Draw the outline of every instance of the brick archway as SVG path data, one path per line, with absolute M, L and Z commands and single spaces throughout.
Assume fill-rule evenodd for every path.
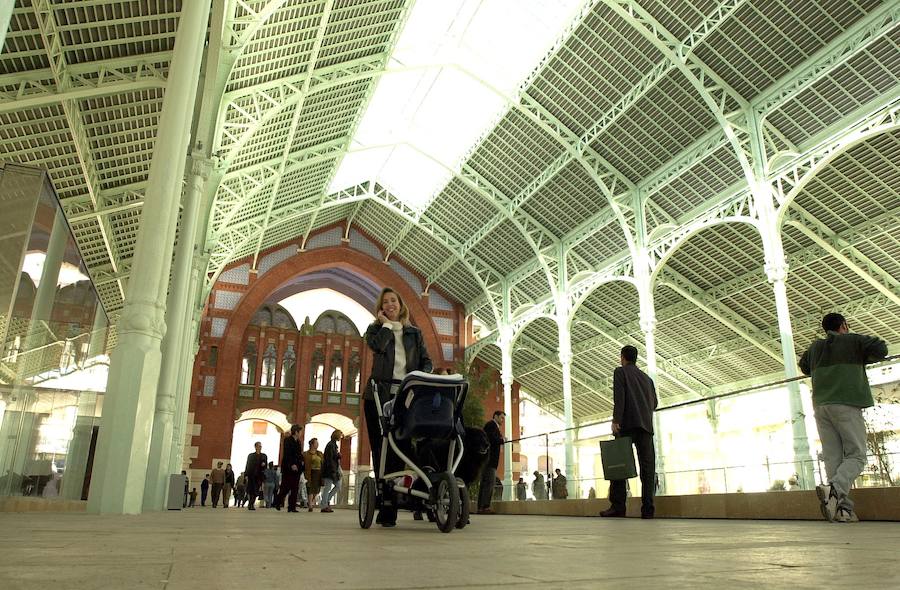
M 216 376 L 217 390 L 222 393 L 218 397 L 215 412 L 204 412 L 203 449 L 198 458 L 225 456 L 230 452 L 230 438 L 234 417 L 242 351 L 241 346 L 244 333 L 257 309 L 266 301 L 269 296 L 294 278 L 318 270 L 337 267 L 359 274 L 379 285 L 390 286 L 400 294 L 410 311 L 411 320 L 422 332 L 427 349 L 436 363 L 442 362 L 443 357 L 437 331 L 426 306 L 417 293 L 388 265 L 347 247 L 333 247 L 304 252 L 292 257 L 269 270 L 261 277 L 253 282 L 232 313 L 220 349 Z

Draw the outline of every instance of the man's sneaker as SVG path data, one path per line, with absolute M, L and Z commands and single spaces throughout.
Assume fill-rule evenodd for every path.
M 839 499 L 832 485 L 829 484 L 825 485 L 818 485 L 816 488 L 816 492 L 821 504 L 821 511 L 824 517 L 830 522 L 834 522 L 837 511 Z
M 836 514 L 834 518 L 834 522 L 845 523 L 850 523 L 859 522 L 859 518 L 853 510 L 843 506 L 839 506 L 837 510 Z

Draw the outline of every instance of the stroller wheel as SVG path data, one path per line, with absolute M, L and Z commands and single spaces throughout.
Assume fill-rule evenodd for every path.
M 358 509 L 359 523 L 361 528 L 366 529 L 370 528 L 373 521 L 375 511 L 376 497 L 375 480 L 370 477 L 363 478 L 358 501 Z
M 434 509 L 437 525 L 440 530 L 445 533 L 449 533 L 456 527 L 459 515 L 460 505 L 459 489 L 457 485 L 455 476 L 451 473 L 445 472 L 438 475 L 434 482 Z
M 460 507 L 458 519 L 455 526 L 459 529 L 463 528 L 469 523 L 470 507 L 470 500 L 467 486 L 463 483 L 458 489 L 460 498 Z

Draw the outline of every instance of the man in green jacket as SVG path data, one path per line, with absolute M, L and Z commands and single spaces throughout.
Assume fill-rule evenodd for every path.
M 803 354 L 799 364 L 803 373 L 812 377 L 812 390 L 814 413 L 822 446 L 828 484 L 817 486 L 817 494 L 821 502 L 821 510 L 826 519 L 833 522 L 857 522 L 858 518 L 853 510 L 854 503 L 848 498 L 851 486 L 866 465 L 866 428 L 861 409 L 873 406 L 874 402 L 864 365 L 882 360 L 888 355 L 886 342 L 875 337 L 851 333 L 845 318 L 839 313 L 829 313 L 823 318 L 822 325 L 827 338 L 815 340 Z

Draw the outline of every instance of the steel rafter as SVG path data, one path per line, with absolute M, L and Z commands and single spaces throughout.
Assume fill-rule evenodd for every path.
M 316 64 L 331 14 L 334 0 L 326 0 L 321 16 L 317 32 L 309 58 L 304 79 L 300 90 L 302 97 L 294 106 L 294 111 L 290 127 L 285 139 L 283 151 L 269 198 L 265 215 L 253 258 L 252 269 L 257 267 L 258 257 L 269 222 L 274 204 L 288 163 L 288 158 L 296 135 L 306 96 L 308 95 L 310 81 Z M 309 228 L 303 240 L 304 245 L 309 233 Z
M 50 0 L 33 0 L 34 13 L 41 33 L 50 66 L 57 89 L 62 93 L 67 93 L 72 85 L 73 76 L 69 73 L 65 57 L 65 49 L 62 43 L 55 17 L 55 7 Z M 99 183 L 90 145 L 84 130 L 84 122 L 78 102 L 74 100 L 65 100 L 62 105 L 78 157 L 91 203 L 95 211 L 99 208 L 97 195 Z M 117 273 L 120 262 L 117 250 L 112 240 L 112 232 L 106 217 L 100 216 L 97 220 L 102 241 L 113 270 Z M 117 284 L 121 300 L 125 299 L 125 290 L 122 281 L 118 279 Z

